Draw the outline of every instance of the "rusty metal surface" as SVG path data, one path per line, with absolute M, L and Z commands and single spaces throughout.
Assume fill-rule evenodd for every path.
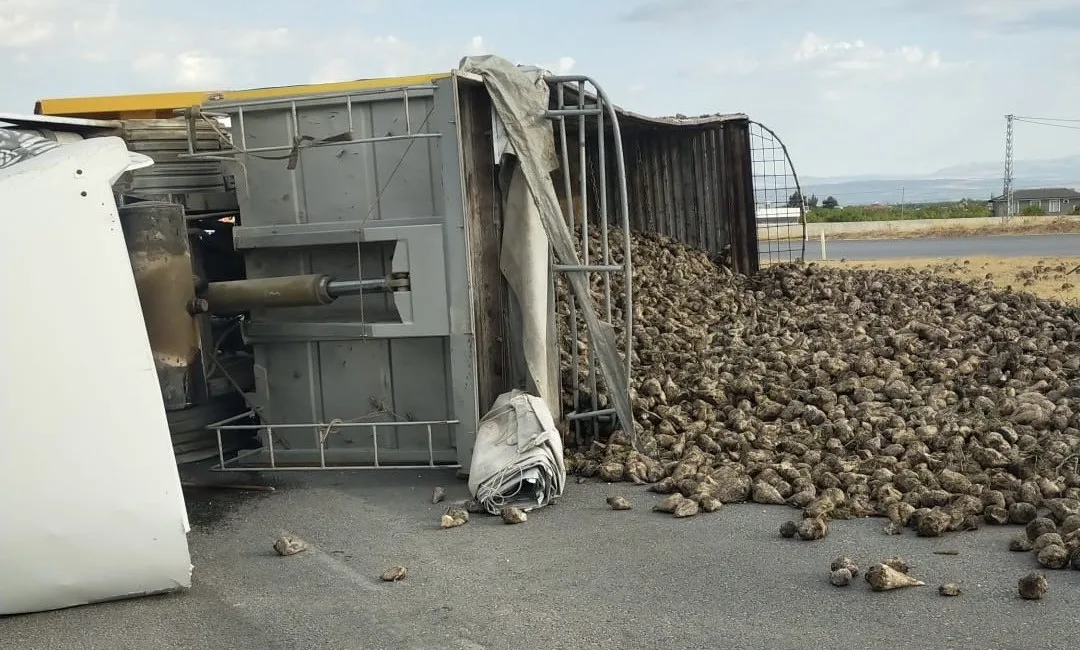
M 502 223 L 502 198 L 495 176 L 495 167 L 491 101 L 482 83 L 460 80 L 458 86 L 461 115 L 462 171 L 466 196 L 466 232 L 468 237 L 470 282 L 472 286 L 475 327 L 477 365 L 476 376 L 478 403 L 483 411 L 489 408 L 499 394 L 516 387 L 512 370 L 509 325 L 506 316 L 509 300 L 508 288 L 500 267 Z
M 188 310 L 195 293 L 186 223 L 182 206 L 163 202 L 141 202 L 122 207 L 118 210 L 164 401 L 166 410 L 181 409 L 199 402 L 205 395 L 205 383 L 202 369 L 200 337 L 196 323 Z
M 717 159 L 723 167 L 718 176 L 723 179 L 722 184 L 726 191 L 721 204 L 721 212 L 714 218 L 730 226 L 729 240 L 731 264 L 736 271 L 748 274 L 755 273 L 759 267 L 756 207 L 749 119 L 725 123 L 721 133 L 722 148 Z M 717 254 L 723 251 L 709 251 Z
M 683 115 L 653 117 L 644 115 L 619 107 L 615 108 L 624 127 L 635 128 L 633 127 L 644 128 L 656 127 L 661 128 L 674 127 L 678 128 L 697 127 L 716 127 L 728 122 L 736 122 L 748 120 L 748 115 L 741 113 L 718 113 L 692 117 Z
M 183 117 L 171 119 L 123 119 L 120 134 L 131 150 L 151 157 L 155 161 L 153 166 L 126 173 L 114 184 L 117 191 L 131 196 L 156 197 L 226 191 L 227 187 L 222 165 L 219 160 L 181 158 L 188 150 L 188 126 Z M 209 123 L 200 121 L 196 126 L 197 139 L 194 146 L 197 151 L 219 151 L 224 147 L 219 134 Z
M 333 301 L 327 290 L 330 277 L 322 273 L 290 276 L 260 278 L 210 283 L 200 297 L 208 300 L 210 312 L 225 313 L 257 308 L 303 307 L 325 305 Z

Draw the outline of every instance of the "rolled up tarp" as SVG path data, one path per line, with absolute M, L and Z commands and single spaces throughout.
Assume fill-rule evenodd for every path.
M 468 485 L 474 500 L 489 513 L 497 515 L 504 506 L 513 506 L 529 511 L 549 504 L 564 493 L 566 473 L 562 440 L 544 400 L 519 390 L 513 390 L 499 396 L 490 410 L 480 421 L 474 447 Z

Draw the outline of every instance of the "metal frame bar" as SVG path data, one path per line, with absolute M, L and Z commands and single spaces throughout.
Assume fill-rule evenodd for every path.
M 469 274 L 470 242 L 466 234 L 466 169 L 463 161 L 462 98 L 458 75 L 437 81 L 433 99 L 437 128 L 446 125 L 446 133 L 454 135 L 439 142 L 443 195 L 446 278 L 449 324 L 448 351 L 453 386 L 450 387 L 450 411 L 459 425 L 451 428 L 459 466 L 467 467 L 471 460 L 481 415 L 479 398 L 473 289 Z
M 624 353 L 628 383 L 632 371 L 633 307 L 631 241 L 628 194 L 625 164 L 618 114 L 602 88 L 590 77 L 582 75 L 550 75 L 545 77 L 552 89 L 556 107 L 547 111 L 547 117 L 556 122 L 560 137 L 560 154 L 569 227 L 573 230 L 577 220 L 569 168 L 570 159 L 567 120 L 572 118 L 577 122 L 579 181 L 582 221 L 582 265 L 552 264 L 552 282 L 556 273 L 600 273 L 603 279 L 604 291 L 604 316 L 610 324 L 613 316 L 611 274 L 621 272 L 624 277 Z M 594 436 L 598 431 L 598 418 L 613 416 L 614 408 L 599 408 L 597 378 L 599 367 L 593 346 L 589 346 L 587 365 L 590 379 L 591 408 L 585 411 L 579 410 L 580 391 L 577 373 L 580 354 L 577 319 L 578 305 L 572 294 L 569 298 L 570 309 L 572 393 L 575 410 L 564 416 L 574 423 L 576 439 L 582 441 L 581 422 L 591 419 Z M 597 165 L 601 246 L 600 263 L 594 263 L 590 258 L 589 243 L 589 221 L 587 141 L 587 117 L 595 117 L 594 133 L 597 140 Z M 606 149 L 606 133 L 609 125 L 613 138 L 617 191 L 617 211 L 623 238 L 624 259 L 621 265 L 613 264 L 609 243 L 608 153 Z M 567 103 L 567 87 L 576 95 L 576 102 Z M 630 386 L 616 387 L 608 385 L 608 390 L 630 390 Z
M 394 136 L 385 136 L 362 138 L 329 142 L 317 142 L 299 146 L 300 149 L 309 148 L 317 148 L 327 146 L 342 146 L 388 142 L 419 139 L 440 138 L 442 134 L 436 133 L 429 134 L 421 133 L 415 134 L 405 134 Z M 213 154 L 220 156 L 233 155 L 237 153 L 255 154 L 292 151 L 294 144 L 258 147 L 241 151 L 235 149 Z M 206 157 L 202 153 L 184 157 Z
M 461 463 L 436 463 L 435 458 L 432 426 L 458 425 L 460 420 L 369 422 L 341 422 L 294 424 L 232 424 L 242 419 L 255 416 L 253 409 L 219 421 L 205 427 L 214 431 L 218 450 L 218 464 L 211 468 L 216 471 L 230 471 L 243 472 L 272 470 L 277 471 L 375 469 L 391 468 L 409 469 L 458 468 Z M 386 465 L 380 463 L 378 432 L 379 428 L 414 427 L 426 427 L 428 456 L 428 464 L 400 464 Z M 328 465 L 326 461 L 326 441 L 328 436 L 338 428 L 357 428 L 368 427 L 371 431 L 374 462 L 369 465 Z M 274 434 L 274 429 L 304 429 L 313 429 L 319 460 L 319 465 L 278 466 Z M 231 459 L 225 459 L 223 431 L 266 431 L 264 444 L 260 448 L 241 452 Z M 240 461 L 264 453 L 268 454 L 269 466 L 239 466 Z
M 398 89 L 373 91 L 368 93 L 346 93 L 345 98 L 349 113 L 349 127 L 352 134 L 352 97 L 363 95 L 368 98 L 374 95 L 392 96 L 400 95 L 405 111 L 406 133 L 392 136 L 381 136 L 299 144 L 301 136 L 298 129 L 298 106 L 311 104 L 323 100 L 336 100 L 342 98 L 342 93 L 301 96 L 284 100 L 278 98 L 231 104 L 216 105 L 212 111 L 199 108 L 197 118 L 225 116 L 220 109 L 235 108 L 242 142 L 238 148 L 233 141 L 232 148 L 205 152 L 195 151 L 194 144 L 196 140 L 192 124 L 195 120 L 188 120 L 188 152 L 178 154 L 179 158 L 230 160 L 238 154 L 264 154 L 327 146 L 343 146 L 411 140 L 441 138 L 442 133 L 414 133 L 409 109 L 410 91 L 416 96 L 432 97 L 436 91 L 430 86 L 407 86 Z M 253 108 L 287 105 L 292 116 L 294 143 L 248 148 L 244 134 L 245 109 L 250 113 Z
M 403 98 L 405 94 L 409 94 L 410 98 L 434 96 L 438 84 L 450 77 L 446 77 L 427 84 L 417 84 L 393 87 L 386 87 L 366 89 L 347 89 L 282 97 L 270 97 L 261 99 L 225 101 L 216 101 L 211 103 L 212 109 L 246 107 L 278 107 L 293 104 L 301 104 L 305 106 L 315 106 L 325 103 L 337 104 L 342 98 L 363 97 L 366 102 L 375 102 L 398 97 Z

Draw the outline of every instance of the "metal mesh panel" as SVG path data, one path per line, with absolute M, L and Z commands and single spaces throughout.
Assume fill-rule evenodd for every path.
M 786 147 L 777 135 L 761 123 L 750 121 L 750 140 L 760 263 L 765 264 L 783 263 L 800 260 L 804 258 L 806 233 L 805 222 L 807 205 Z

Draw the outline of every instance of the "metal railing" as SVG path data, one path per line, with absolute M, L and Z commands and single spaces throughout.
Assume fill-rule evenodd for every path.
M 207 428 L 215 432 L 218 449 L 218 464 L 212 468 L 218 471 L 237 471 L 246 472 L 260 470 L 296 471 L 301 470 L 346 470 L 390 468 L 405 469 L 460 468 L 458 463 L 436 463 L 432 427 L 458 425 L 459 420 L 358 422 L 334 421 L 327 423 L 285 424 L 234 424 L 244 419 L 255 416 L 254 410 L 250 410 L 208 425 Z M 379 430 L 385 428 L 397 429 L 404 427 L 425 427 L 429 462 L 422 464 L 382 463 L 379 454 L 380 447 Z M 327 463 L 327 437 L 341 428 L 370 428 L 373 462 L 369 464 Z M 319 460 L 317 466 L 310 463 L 283 465 L 279 464 L 279 454 L 274 435 L 274 429 L 306 429 L 312 429 Z M 260 431 L 265 442 L 260 448 L 238 452 L 233 458 L 226 458 L 223 436 L 224 431 Z M 266 463 L 241 465 L 242 461 L 265 454 Z
M 188 119 L 188 151 L 178 155 L 183 158 L 204 158 L 224 160 L 231 160 L 238 154 L 246 154 L 258 158 L 270 160 L 288 160 L 291 170 L 295 165 L 299 149 L 329 146 L 341 146 L 441 138 L 441 134 L 422 132 L 434 110 L 434 103 L 415 132 L 409 109 L 410 98 L 429 97 L 434 93 L 432 86 L 406 86 L 400 88 L 375 91 L 302 96 L 288 99 L 276 98 L 244 102 L 236 105 L 221 104 L 208 111 L 198 107 L 183 111 Z M 392 99 L 399 95 L 403 106 L 406 128 L 405 133 L 383 136 L 355 137 L 353 97 L 363 94 L 365 103 L 370 103 L 373 97 L 387 97 Z M 254 107 L 288 105 L 292 126 L 292 143 L 248 148 L 245 132 L 245 108 L 249 113 Z M 316 139 L 299 132 L 298 103 L 343 97 L 345 98 L 348 123 L 346 132 L 327 137 Z M 219 151 L 196 151 L 194 144 L 196 140 L 196 124 L 200 120 L 210 124 L 227 147 Z M 215 118 L 232 117 L 224 111 L 226 108 L 234 110 L 237 123 L 233 131 L 239 133 L 239 144 L 215 122 Z M 289 152 L 280 156 L 269 156 L 265 154 Z
M 631 374 L 632 325 L 633 311 L 631 238 L 625 164 L 618 115 L 601 87 L 590 77 L 578 75 L 550 75 L 545 78 L 551 87 L 555 105 L 546 115 L 555 122 L 559 136 L 559 154 L 568 223 L 572 233 L 580 224 L 581 236 L 580 244 L 581 266 L 552 264 L 552 273 L 598 273 L 602 275 L 603 300 L 600 306 L 605 321 L 613 325 L 612 273 L 623 274 L 623 331 L 625 367 L 628 382 Z M 581 356 L 577 302 L 572 293 L 568 291 L 571 355 L 572 411 L 565 414 L 565 418 L 574 423 L 575 436 L 580 443 L 582 438 L 581 423 L 587 420 L 592 421 L 594 435 L 598 430 L 598 418 L 615 416 L 616 408 L 602 408 L 598 402 L 599 364 L 592 345 L 587 345 L 587 370 L 589 381 L 589 407 L 583 409 L 578 379 L 579 361 Z M 609 231 L 610 221 L 607 134 L 609 127 L 612 135 L 615 180 L 616 215 L 621 233 L 623 256 L 622 264 L 614 264 L 610 248 Z M 575 203 L 574 182 L 571 172 L 571 126 L 576 127 L 577 181 L 578 201 Z M 594 215 L 596 223 L 590 219 L 589 172 L 593 173 L 593 184 L 599 195 L 598 214 Z M 601 249 L 598 255 L 590 251 L 590 229 L 598 226 Z M 595 141 L 596 163 L 590 166 L 588 154 L 590 131 Z M 608 391 L 622 391 L 629 397 L 629 386 L 606 386 Z M 580 205 L 581 223 L 577 223 L 578 205 Z M 572 101 L 568 101 L 568 93 L 573 95 Z

